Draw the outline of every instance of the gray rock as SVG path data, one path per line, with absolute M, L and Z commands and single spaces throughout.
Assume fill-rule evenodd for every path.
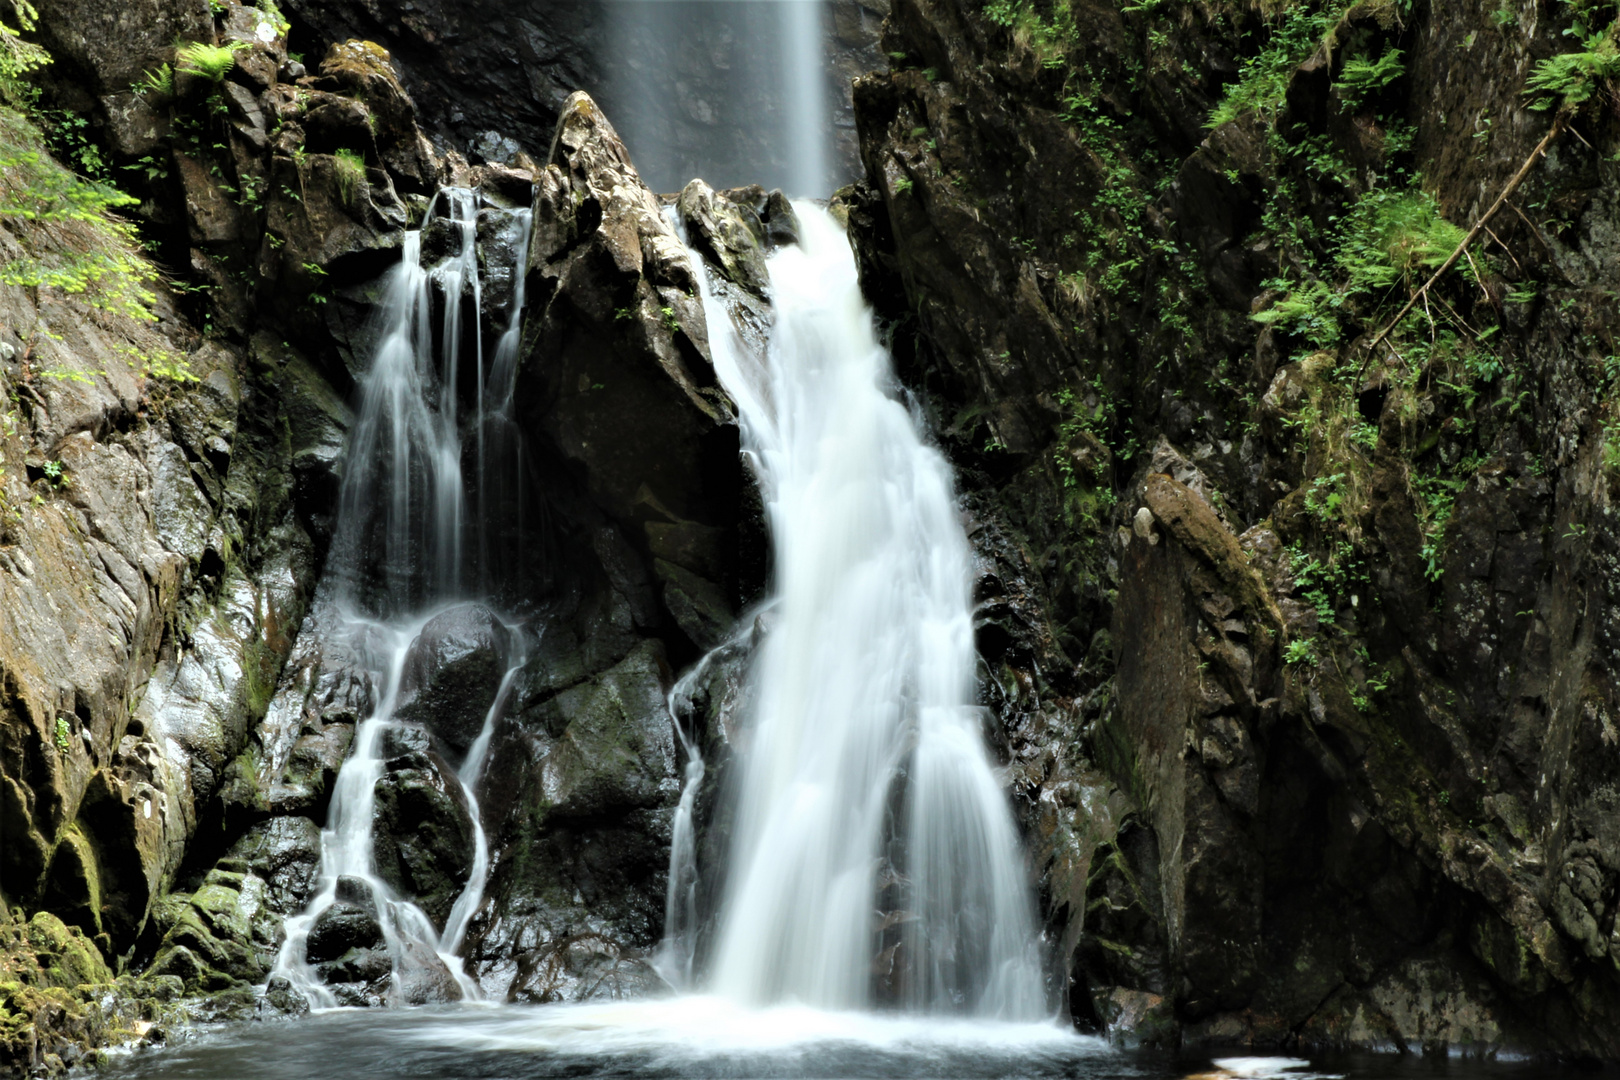
M 456 755 L 464 754 L 482 730 L 505 670 L 512 643 L 509 631 L 488 608 L 478 604 L 462 604 L 437 615 L 426 624 L 406 656 L 395 714 L 401 720 L 421 724 Z

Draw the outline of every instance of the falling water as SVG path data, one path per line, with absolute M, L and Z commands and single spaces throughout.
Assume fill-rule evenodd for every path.
M 848 242 L 826 209 L 797 202 L 802 242 L 781 249 L 769 260 L 776 320 L 764 364 L 749 356 L 730 332 L 727 311 L 704 291 L 718 375 L 736 400 L 775 540 L 777 613 L 756 663 L 752 722 L 740 753 L 741 779 L 729 867 L 709 979 L 714 992 L 755 1006 L 786 1001 L 839 1010 L 874 1003 L 875 910 L 883 899 L 903 931 L 886 956 L 886 983 L 909 1008 L 1021 1020 L 1038 1019 L 1045 1009 L 1031 905 L 1017 833 L 985 749 L 982 711 L 976 704 L 969 554 L 946 461 L 919 437 L 917 421 L 895 397 L 890 364 L 861 295 Z
M 469 875 L 440 932 L 413 899 L 399 894 L 374 872 L 373 837 L 376 786 L 384 770 L 383 746 L 393 721 L 408 653 L 430 618 L 462 595 L 467 519 L 458 395 L 463 340 L 473 338 L 477 411 L 468 421 L 477 439 L 476 468 L 480 504 L 502 489 L 505 476 L 518 474 L 521 450 L 511 418 L 523 302 L 529 210 L 511 212 L 523 240 L 516 246 L 511 311 L 486 377 L 480 333 L 483 297 L 477 246 L 479 195 L 468 189 L 442 190 L 427 209 L 423 227 L 433 225 L 442 201 L 459 244 L 457 252 L 430 273 L 421 266 L 421 231 L 408 231 L 380 318 L 381 342 L 362 386 L 360 411 L 350 443 L 333 558 L 337 608 L 343 612 L 342 632 L 374 672 L 379 691 L 372 714 L 358 725 L 352 752 L 337 775 L 323 836 L 317 891 L 303 913 L 288 920 L 276 967 L 318 1008 L 339 1004 L 305 956 L 309 934 L 320 915 L 341 898 L 347 878 L 363 881 L 374 903 L 392 964 L 393 998 L 403 1001 L 409 976 L 442 965 L 466 1000 L 482 996 L 457 955 L 487 883 L 490 859 L 476 793 L 493 733 L 525 656 L 520 627 L 506 627 L 515 646 L 478 736 L 455 774 L 469 811 L 473 834 Z M 490 551 L 483 513 L 471 523 L 486 577 Z M 445 299 L 437 352 L 431 331 L 434 285 Z M 380 565 L 384 583 L 381 597 L 367 595 L 366 569 Z M 486 459 L 486 431 L 492 418 L 500 460 Z M 464 331 L 464 297 L 471 296 L 472 334 Z M 363 613 L 368 605 L 386 613 L 381 619 Z
M 821 3 L 789 2 L 775 5 L 779 23 L 779 43 L 782 54 L 784 117 L 786 121 L 784 143 L 789 149 L 789 190 L 805 197 L 825 191 L 830 177 L 825 133 L 828 121 L 824 74 L 825 61 L 819 46 L 823 38 Z
M 758 182 L 806 196 L 826 196 L 836 185 L 830 150 L 833 87 L 828 78 L 826 7 L 824 0 L 758 0 L 744 4 L 715 0 L 615 0 L 602 6 L 611 46 L 602 58 L 601 102 L 618 121 L 643 178 L 657 190 L 674 190 L 695 174 L 721 186 Z

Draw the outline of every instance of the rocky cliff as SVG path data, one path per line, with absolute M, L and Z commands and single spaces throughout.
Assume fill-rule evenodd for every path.
M 857 80 L 852 104 L 864 181 L 837 198 L 905 382 L 957 466 L 974 550 L 982 683 L 1030 849 L 1053 959 L 1051 989 L 1081 1027 L 1144 1043 L 1542 1050 L 1595 1059 L 1620 1057 L 1620 740 L 1613 677 L 1615 409 L 1616 97 L 1595 75 L 1526 82 L 1578 42 L 1601 61 L 1613 9 L 1591 4 L 1435 9 L 1392 3 L 1196 7 L 1029 0 L 894 0 L 881 43 L 890 67 Z M 695 268 L 596 101 L 568 92 L 617 63 L 594 8 L 534 4 L 493 21 L 434 7 L 289 3 L 289 16 L 224 0 L 50 1 L 30 35 L 53 54 L 31 112 L 0 113 L 0 383 L 0 1069 L 59 1071 L 92 1049 L 194 1015 L 267 1015 L 301 1007 L 286 985 L 263 985 L 291 916 L 313 892 L 331 785 L 380 686 L 375 662 L 323 593 L 357 382 L 373 352 L 383 277 L 443 184 L 479 189 L 485 333 L 506 325 L 520 272 L 528 292 L 514 402 L 524 436 L 494 551 L 479 555 L 490 598 L 436 615 L 417 644 L 377 788 L 377 874 L 441 925 L 469 872 L 470 809 L 451 780 L 512 656 L 523 656 L 478 791 L 493 869 L 463 952 L 487 995 L 526 1002 L 629 995 L 650 989 L 682 759 L 668 710 L 676 676 L 724 640 L 765 579 L 765 538 L 729 402 L 715 382 Z M 747 336 L 769 324 L 762 253 L 793 235 L 779 198 L 693 183 L 674 209 Z M 698 865 L 712 888 L 727 830 L 721 790 L 750 638 L 716 651 L 672 703 L 712 765 L 697 801 Z M 311 937 L 309 959 L 347 1003 L 388 1001 L 387 960 L 363 893 L 343 884 L 343 904 Z M 871 54 L 872 5 L 833 5 L 844 65 Z M 1520 171 L 1527 176 L 1432 289 L 1401 311 Z M 695 145 L 719 122 L 671 85 L 663 93 Z M 449 980 L 425 978 L 407 1000 L 454 997 Z M 452 239 L 429 222 L 425 259 L 449 258 Z M 533 214 L 527 248 L 510 226 L 519 207 Z M 84 181 L 117 177 L 131 203 Z
M 1612 9 L 1370 3 L 1247 7 L 895 0 L 883 39 L 893 69 L 857 80 L 855 102 L 867 175 L 850 218 L 869 291 L 893 321 L 897 358 L 961 467 L 982 559 L 980 648 L 1039 871 L 1049 931 L 1075 1019 L 1147 1042 L 1542 1049 L 1602 1058 L 1620 1054 L 1620 851 L 1613 552 L 1615 161 L 1620 125 L 1613 85 L 1526 80 L 1572 39 L 1602 51 Z M 1446 275 L 1401 312 L 1524 165 L 1529 175 Z
M 612 128 L 588 97 L 567 100 L 548 162 L 475 166 L 430 144 L 387 53 L 373 42 L 336 42 L 309 68 L 286 55 L 288 26 L 272 9 L 157 3 L 138 9 L 41 5 L 36 33 L 55 59 L 5 113 L 4 435 L 0 612 L 0 945 L 0 1070 L 56 1072 L 109 1041 L 146 1036 L 187 1017 L 255 1015 L 304 1007 L 285 984 L 262 988 L 285 933 L 314 890 L 331 787 L 380 685 L 368 642 L 338 631 L 335 593 L 323 581 L 345 471 L 353 391 L 372 354 L 384 275 L 442 185 L 477 188 L 486 334 L 511 319 L 515 274 L 526 275 L 529 305 L 514 397 L 533 425 L 500 502 L 507 512 L 482 559 L 502 564 L 490 594 L 512 624 L 473 604 L 441 613 L 418 640 L 376 798 L 376 872 L 441 923 L 470 871 L 470 812 L 449 777 L 493 701 L 502 660 L 526 653 L 480 792 L 494 866 L 485 905 L 468 933 L 469 967 L 494 996 L 539 1001 L 646 990 L 653 977 L 644 959 L 660 935 L 670 816 L 680 786 L 666 697 L 676 672 L 715 642 L 763 579 L 762 537 L 739 460 L 730 403 L 715 385 L 692 266 Z M 340 882 L 341 911 L 312 930 L 309 959 L 346 1002 L 365 1005 L 392 997 L 364 893 Z M 411 1002 L 455 997 L 455 986 L 432 972 L 404 991 Z M 451 239 L 436 225 L 422 241 L 430 259 L 446 258 Z M 532 243 L 510 229 L 515 205 L 531 212 Z

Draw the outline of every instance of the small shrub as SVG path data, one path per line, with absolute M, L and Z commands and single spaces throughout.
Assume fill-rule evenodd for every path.
M 44 49 L 21 38 L 20 33 L 32 31 L 37 26 L 38 12 L 27 0 L 13 0 L 13 10 L 17 25 L 13 27 L 0 20 L 0 99 L 17 105 L 28 98 L 28 89 L 21 81 L 24 74 L 51 63 L 51 57 Z

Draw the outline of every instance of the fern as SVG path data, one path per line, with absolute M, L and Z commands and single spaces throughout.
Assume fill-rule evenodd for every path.
M 1339 82 L 1335 84 L 1340 91 L 1346 104 L 1354 108 L 1369 94 L 1383 89 L 1405 73 L 1401 50 L 1391 47 L 1376 61 L 1361 57 L 1352 57 L 1345 62 Z
M 1558 55 L 1542 61 L 1526 82 L 1525 94 L 1534 98 L 1530 105 L 1531 109 L 1546 110 L 1553 107 L 1574 108 L 1590 99 L 1602 81 L 1620 77 L 1620 47 L 1615 38 L 1620 24 L 1617 20 L 1604 33 L 1582 36 L 1583 50 Z
M 236 63 L 236 53 L 248 47 L 245 42 L 231 42 L 221 47 L 199 42 L 183 45 L 177 52 L 178 70 L 183 73 L 198 75 L 216 84 L 220 84 Z

